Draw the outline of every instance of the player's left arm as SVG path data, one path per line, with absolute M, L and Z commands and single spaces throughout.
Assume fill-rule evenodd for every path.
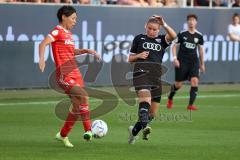
M 173 30 L 173 28 L 168 25 L 163 18 L 163 17 L 157 15 L 155 16 L 160 22 L 160 26 L 161 24 L 167 33 L 165 38 L 167 43 L 169 43 L 174 40 L 177 36 L 176 32 Z
M 88 54 L 92 54 L 93 55 L 98 59 L 100 59 L 100 55 L 94 50 L 88 49 L 74 49 L 74 51 L 75 55 Z
M 166 24 L 167 25 L 163 25 L 165 30 L 167 33 L 166 37 L 164 38 L 166 38 L 166 42 L 168 42 L 168 43 L 174 40 L 177 36 L 176 32 L 169 26 Z
M 205 68 L 204 57 L 204 49 L 203 45 L 198 45 L 199 56 L 200 60 L 200 70 L 201 72 L 205 72 Z

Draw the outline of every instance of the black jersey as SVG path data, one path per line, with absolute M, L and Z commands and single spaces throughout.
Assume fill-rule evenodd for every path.
M 197 60 L 198 59 L 197 52 L 198 45 L 203 45 L 204 42 L 202 34 L 196 30 L 194 34 L 191 33 L 187 30 L 184 31 L 180 31 L 182 32 L 178 33 L 176 43 L 179 43 L 180 45 L 180 47 L 178 53 L 178 59 L 181 60 L 186 61 L 190 61 Z
M 138 54 L 144 51 L 149 51 L 149 54 L 147 58 L 145 59 L 138 59 L 137 62 L 146 62 L 144 61 L 153 62 L 162 63 L 162 59 L 165 52 L 165 50 L 169 45 L 169 43 L 167 43 L 165 37 L 167 35 L 160 35 L 155 38 L 151 38 L 146 35 L 142 34 L 141 34 L 139 35 L 138 35 L 134 38 L 130 52 Z

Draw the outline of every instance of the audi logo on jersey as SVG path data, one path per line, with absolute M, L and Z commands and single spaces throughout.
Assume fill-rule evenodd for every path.
M 143 48 L 146 49 L 157 51 L 160 51 L 161 49 L 161 45 L 159 44 L 147 42 L 143 43 Z

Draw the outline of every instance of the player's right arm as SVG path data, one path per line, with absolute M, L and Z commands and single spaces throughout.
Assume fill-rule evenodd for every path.
M 173 41 L 175 38 L 176 40 L 177 35 L 175 31 L 172 29 L 174 28 L 172 28 L 168 25 L 167 24 L 163 18 L 162 16 L 154 15 L 155 18 L 159 20 L 161 26 L 163 26 L 163 27 L 167 33 L 165 37 L 166 42 L 169 43 Z
M 42 73 L 43 71 L 44 73 L 45 65 L 45 60 L 44 56 L 45 54 L 45 50 L 46 46 L 50 44 L 52 41 L 52 39 L 48 36 L 47 35 L 43 41 L 42 40 L 39 46 L 39 67 Z
M 177 58 L 177 47 L 178 47 L 181 40 L 181 37 L 180 32 L 177 36 L 177 37 L 174 44 L 173 45 L 172 50 L 173 58 L 173 62 L 175 67 L 178 68 L 180 67 L 180 63 L 178 59 Z
M 231 41 L 240 41 L 240 36 L 237 35 L 233 33 L 230 33 L 228 34 Z
M 138 53 L 138 47 L 139 41 L 141 37 L 141 35 L 136 36 L 133 40 L 132 45 L 130 51 L 131 53 L 128 58 L 128 62 L 134 62 L 138 60 L 139 59 L 146 59 L 148 57 L 149 53 L 148 51 L 144 51 L 140 53 Z
M 60 38 L 60 34 L 61 34 L 59 29 L 60 28 L 56 27 L 53 29 L 54 30 L 50 32 L 40 44 L 39 47 L 39 67 L 42 72 L 44 72 L 45 66 L 45 62 L 44 58 L 45 60 L 44 55 L 46 54 L 44 54 L 46 46 L 50 44 L 50 43 L 55 41 L 59 39 Z
M 199 54 L 200 60 L 200 71 L 204 73 L 206 69 L 205 70 L 204 56 L 204 49 L 202 45 L 198 45 Z

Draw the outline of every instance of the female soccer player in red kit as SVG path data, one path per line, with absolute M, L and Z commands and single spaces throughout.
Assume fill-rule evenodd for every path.
M 77 21 L 77 17 L 76 10 L 71 6 L 63 6 L 57 11 L 57 16 L 59 23 L 45 38 L 40 44 L 39 49 L 39 58 L 40 56 L 39 64 L 40 70 L 43 72 L 45 68 L 44 52 L 47 45 L 51 44 L 54 58 L 56 67 L 56 79 L 57 83 L 65 92 L 70 97 L 72 104 L 72 111 L 69 112 L 66 120 L 62 128 L 58 134 L 57 132 L 56 138 L 62 141 L 66 147 L 73 147 L 67 136 L 71 130 L 77 120 L 79 115 L 81 116 L 85 132 L 83 136 L 85 140 L 92 140 L 91 126 L 90 113 L 88 107 L 88 96 L 87 92 L 83 89 L 84 83 L 82 77 L 75 60 L 75 55 L 86 54 L 84 53 L 94 54 L 99 60 L 99 55 L 94 50 L 86 49 L 74 49 L 74 43 L 73 36 L 70 30 L 76 25 Z

